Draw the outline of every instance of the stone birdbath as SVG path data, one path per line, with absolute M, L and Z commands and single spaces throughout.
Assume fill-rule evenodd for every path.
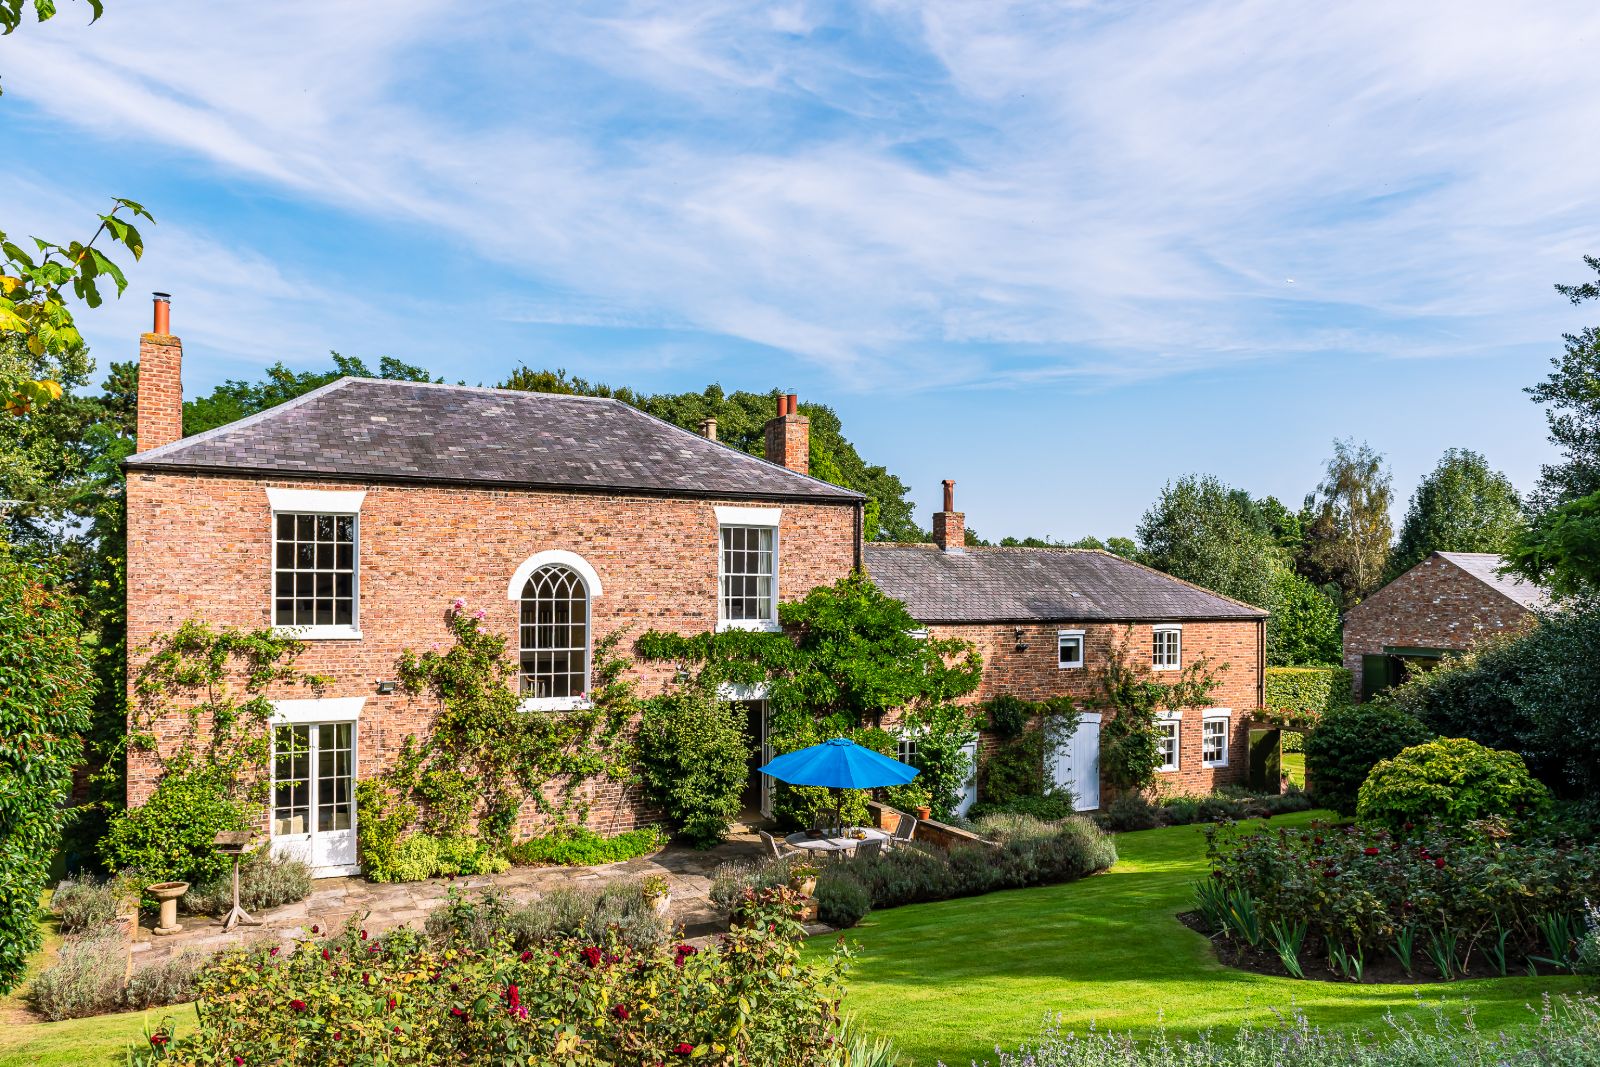
M 168 935 L 180 932 L 183 928 L 177 921 L 177 902 L 190 888 L 189 882 L 165 882 L 147 886 L 145 891 L 159 902 L 160 907 L 158 924 L 152 932 L 158 935 Z

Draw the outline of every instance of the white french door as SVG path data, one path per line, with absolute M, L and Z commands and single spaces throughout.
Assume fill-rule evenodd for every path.
M 272 847 L 275 854 L 295 856 L 312 867 L 315 876 L 353 873 L 356 866 L 355 806 L 353 792 L 356 770 L 356 724 L 352 721 L 338 722 L 284 723 L 273 726 Z

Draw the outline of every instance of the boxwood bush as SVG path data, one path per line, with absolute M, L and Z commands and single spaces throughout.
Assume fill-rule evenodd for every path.
M 1406 748 L 1430 740 L 1434 734 L 1413 716 L 1380 698 L 1363 704 L 1337 706 L 1326 712 L 1306 739 L 1304 745 L 1307 775 L 1315 798 L 1318 802 L 1343 814 L 1353 814 L 1356 809 L 1358 791 L 1373 767 L 1382 760 L 1393 757 Z
M 1311 666 L 1307 667 L 1268 667 L 1264 669 L 1264 706 L 1277 712 L 1295 712 L 1317 717 L 1334 708 L 1351 703 L 1352 696 L 1352 673 L 1345 668 L 1333 666 Z
M 1395 830 L 1433 820 L 1456 825 L 1487 818 L 1498 818 L 1513 824 L 1550 808 L 1549 791 L 1529 774 L 1521 757 L 1514 752 L 1494 751 L 1467 739 L 1441 739 L 1409 748 L 1375 766 L 1358 792 L 1357 815 L 1362 822 L 1383 825 Z

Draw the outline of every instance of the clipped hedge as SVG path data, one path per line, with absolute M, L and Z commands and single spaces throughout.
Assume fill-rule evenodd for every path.
M 1326 666 L 1322 667 L 1268 667 L 1264 669 L 1265 707 L 1273 712 L 1288 713 L 1316 718 L 1328 710 L 1351 702 L 1353 677 L 1350 671 L 1342 667 Z

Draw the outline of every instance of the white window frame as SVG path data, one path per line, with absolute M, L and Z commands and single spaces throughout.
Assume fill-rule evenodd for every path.
M 266 488 L 270 511 L 268 567 L 269 613 L 273 635 L 301 640 L 361 640 L 361 559 L 362 537 L 360 514 L 366 492 L 361 490 L 329 490 Z M 349 516 L 354 518 L 354 546 L 352 570 L 352 622 L 348 625 L 280 625 L 276 624 L 277 520 L 280 513 Z
M 718 526 L 716 539 L 717 567 L 716 599 L 717 631 L 742 630 L 777 632 L 782 630 L 777 618 L 780 595 L 781 551 L 779 531 L 782 509 L 721 506 L 716 506 L 715 511 Z M 724 605 L 725 555 L 723 539 L 725 529 L 738 527 L 770 528 L 772 540 L 772 560 L 770 614 L 768 618 L 732 620 L 723 617 Z
M 595 602 L 603 592 L 602 580 L 591 564 L 579 554 L 565 550 L 545 550 L 528 557 L 514 572 L 507 586 L 508 599 L 517 606 L 518 641 L 517 646 L 519 658 L 521 653 L 520 616 L 522 592 L 530 577 L 541 568 L 554 565 L 564 567 L 576 573 L 586 590 L 588 598 L 586 617 L 586 644 L 584 655 L 586 686 L 592 686 L 592 658 L 595 618 Z M 545 697 L 525 697 L 520 700 L 520 710 L 528 712 L 577 710 L 593 706 L 586 687 L 584 696 Z M 519 672 L 517 684 L 521 685 Z
M 1226 768 L 1229 764 L 1229 750 L 1231 745 L 1232 731 L 1231 719 L 1232 713 L 1231 709 L 1221 708 L 1213 708 L 1204 710 L 1202 717 L 1201 748 L 1201 762 L 1203 767 L 1212 768 Z M 1207 760 L 1206 755 L 1206 729 L 1211 723 L 1223 723 L 1221 760 Z
M 1058 659 L 1058 669 L 1080 669 L 1084 667 L 1086 638 L 1085 631 L 1081 629 L 1058 630 L 1058 643 L 1057 647 Z M 1061 656 L 1061 648 L 1066 641 L 1073 638 L 1077 641 L 1078 653 L 1076 662 L 1063 662 Z
M 1165 739 L 1164 732 L 1166 727 L 1171 726 L 1172 758 L 1170 764 L 1165 761 L 1156 768 L 1159 773 L 1176 773 L 1181 769 L 1182 751 L 1182 712 L 1160 712 L 1157 717 L 1162 735 L 1158 744 L 1164 743 Z
M 1152 627 L 1152 658 L 1151 662 L 1153 670 L 1180 670 L 1182 666 L 1182 626 L 1178 624 L 1159 624 Z M 1162 664 L 1155 661 L 1156 636 L 1169 633 L 1175 635 L 1177 644 L 1177 652 L 1174 663 Z

